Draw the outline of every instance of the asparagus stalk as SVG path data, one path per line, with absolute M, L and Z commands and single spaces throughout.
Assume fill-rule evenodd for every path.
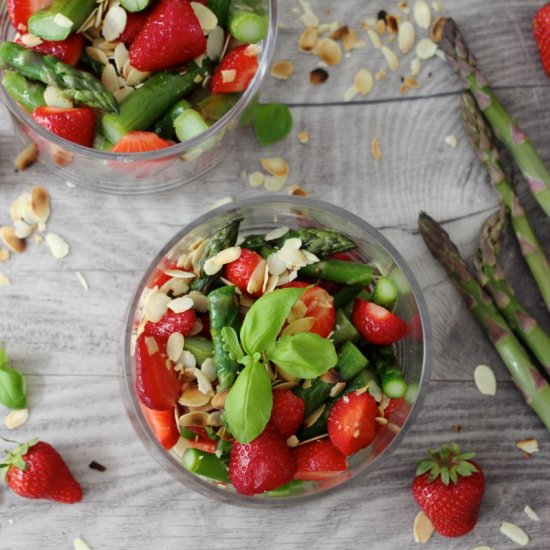
M 339 350 L 338 355 L 338 362 L 336 367 L 342 379 L 346 381 L 350 380 L 359 374 L 369 363 L 368 359 L 361 352 L 351 341 L 346 341 Z
M 153 3 L 153 0 L 120 0 L 120 4 L 121 4 L 123 8 L 130 12 L 136 12 L 143 11 Z
M 43 55 L 32 51 L 18 44 L 10 42 L 5 42 L 0 45 L 0 70 L 13 70 L 30 79 L 60 88 L 65 96 L 75 101 L 97 108 L 112 112 L 118 112 L 118 105 L 112 93 L 98 80 L 87 72 L 78 70 L 51 55 Z
M 43 83 L 30 81 L 20 74 L 13 71 L 5 71 L 3 76 L 2 83 L 7 92 L 11 97 L 22 105 L 27 111 L 31 112 L 36 108 L 46 104 L 44 94 L 46 87 Z
M 549 376 L 550 374 L 550 337 L 529 314 L 525 308 L 517 299 L 513 290 L 509 285 L 497 260 L 500 247 L 500 240 L 505 219 L 505 210 L 502 209 L 489 217 L 483 226 L 479 238 L 479 247 L 474 261 L 477 277 L 482 286 L 490 293 L 496 305 L 510 326 L 529 348 L 538 360 Z
M 332 337 L 333 341 L 336 346 L 345 342 L 346 341 L 350 341 L 355 342 L 361 337 L 351 321 L 343 310 L 337 310 L 333 336 Z
M 457 288 L 462 294 L 467 304 L 486 332 L 489 338 L 511 374 L 513 380 L 523 395 L 527 403 L 539 417 L 546 427 L 550 430 L 550 386 L 531 362 L 527 353 L 497 309 L 494 303 L 472 275 L 456 247 L 442 227 L 426 214 L 421 212 L 419 219 L 419 227 L 420 233 L 431 253 L 446 270 Z
M 53 41 L 60 41 L 64 40 L 73 32 L 79 29 L 89 16 L 97 5 L 96 0 L 53 0 L 51 6 L 45 9 L 39 11 L 32 15 L 29 20 L 29 29 L 31 33 L 46 40 Z
M 207 0 L 207 6 L 216 16 L 218 20 L 218 25 L 226 30 L 229 11 L 231 0 Z
M 192 448 L 187 448 L 182 457 L 182 464 L 184 468 L 191 472 L 201 476 L 223 482 L 229 482 L 229 476 L 227 468 L 221 459 L 214 454 Z
M 550 310 L 550 267 L 549 262 L 533 230 L 517 196 L 503 169 L 498 151 L 495 146 L 491 129 L 487 124 L 472 95 L 468 92 L 463 92 L 462 97 L 461 107 L 464 126 L 476 153 L 478 157 L 489 173 L 491 181 L 500 196 L 502 202 L 509 210 L 513 229 L 520 247 L 521 252 L 533 276 L 548 309 Z
M 324 381 L 319 378 L 311 379 L 311 383 L 304 388 L 302 384 L 293 389 L 293 393 L 304 401 L 305 405 L 305 417 L 309 416 L 314 411 L 329 399 L 331 391 L 334 385 Z
M 191 104 L 187 100 L 183 99 L 175 103 L 160 119 L 156 121 L 151 130 L 163 138 L 169 140 L 173 140 L 176 138 L 176 134 L 174 126 L 174 122 L 180 114 L 181 114 L 186 110 L 191 108 Z
M 499 101 L 486 80 L 477 68 L 476 60 L 463 39 L 455 22 L 450 17 L 445 23 L 443 30 L 443 38 L 440 45 L 446 55 L 447 60 L 472 93 L 479 107 L 494 130 L 497 137 L 512 153 L 520 169 L 524 175 L 535 198 L 550 218 L 550 174 L 532 143 Z
M 345 286 L 334 294 L 334 307 L 337 309 L 343 309 L 349 304 L 363 291 L 364 287 L 361 285 L 354 285 L 350 286 Z
M 367 286 L 371 283 L 374 271 L 372 266 L 364 264 L 339 260 L 334 260 L 330 259 L 317 262 L 304 267 L 299 270 L 299 275 L 310 278 L 325 280 L 348 285 L 358 285 Z
M 184 349 L 191 352 L 195 357 L 199 365 L 203 363 L 206 359 L 211 358 L 213 353 L 213 349 L 212 342 L 206 338 L 202 337 L 194 336 L 186 336 L 184 342 Z

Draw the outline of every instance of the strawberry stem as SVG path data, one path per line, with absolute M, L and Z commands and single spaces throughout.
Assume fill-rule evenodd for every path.
M 418 476 L 428 473 L 428 482 L 434 482 L 439 476 L 446 487 L 451 481 L 456 485 L 458 482 L 459 477 L 468 477 L 479 470 L 470 461 L 476 454 L 471 452 L 466 453 L 462 453 L 458 444 L 454 443 L 450 445 L 444 444 L 438 449 L 429 449 L 430 457 L 418 460 L 416 474 Z

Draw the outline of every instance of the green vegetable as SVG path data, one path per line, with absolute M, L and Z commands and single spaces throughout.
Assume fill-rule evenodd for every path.
M 121 4 L 123 8 L 130 12 L 139 12 L 145 10 L 148 6 L 152 4 L 154 0 L 120 0 L 120 4 Z
M 292 129 L 293 121 L 291 113 L 287 105 L 283 104 L 271 103 L 273 104 L 258 105 L 254 112 L 254 129 L 257 140 L 261 146 L 267 146 L 275 143 L 286 137 Z
M 337 346 L 347 341 L 356 342 L 360 337 L 358 332 L 343 310 L 337 310 L 333 336 L 332 337 L 333 342 Z
M 388 277 L 380 277 L 376 282 L 373 293 L 373 301 L 379 305 L 391 309 L 396 303 L 398 296 L 398 288 L 394 281 Z
M 194 109 L 201 115 L 205 122 L 209 125 L 213 124 L 222 118 L 230 111 L 240 98 L 242 94 L 236 93 L 231 94 L 216 94 L 207 96 L 194 105 Z
M 101 133 L 97 132 L 96 133 L 93 144 L 93 148 L 98 150 L 105 151 L 110 151 L 114 145 L 106 139 Z
M 23 409 L 27 407 L 26 386 L 25 377 L 17 369 L 8 367 L 7 364 L 8 359 L 4 349 L 0 347 L 0 403 L 7 407 L 14 410 Z
M 415 403 L 418 393 L 419 389 L 419 383 L 415 381 L 408 384 L 408 386 L 404 396 L 405 401 L 411 405 Z
M 369 364 L 368 360 L 354 344 L 350 341 L 346 341 L 339 350 L 338 355 L 337 369 L 343 380 L 350 380 L 357 375 Z
M 330 384 L 318 378 L 314 378 L 306 387 L 302 384 L 293 389 L 293 393 L 304 401 L 305 405 L 305 417 L 309 416 L 314 411 L 326 401 L 329 399 L 333 384 Z
M 160 119 L 156 121 L 154 125 L 149 129 L 164 139 L 171 140 L 175 140 L 176 136 L 174 125 L 174 121 L 186 110 L 191 108 L 191 104 L 187 100 L 183 99 L 174 104 Z
M 286 484 L 265 493 L 277 497 L 282 497 L 294 494 L 298 494 L 304 491 L 304 482 L 300 480 L 292 480 Z
M 64 96 L 76 102 L 84 103 L 89 106 L 112 112 L 118 112 L 118 104 L 110 91 L 97 79 L 89 73 L 74 68 L 51 55 L 42 55 L 15 43 L 5 42 L 0 45 L 0 70 L 13 70 L 30 79 L 57 87 L 62 91 Z
M 227 26 L 228 16 L 231 0 L 207 0 L 207 6 L 216 16 L 218 20 L 218 25 L 226 30 Z
M 221 459 L 214 454 L 191 448 L 187 448 L 182 457 L 182 464 L 184 468 L 191 472 L 201 476 L 223 482 L 229 482 L 229 477 L 227 468 Z
M 199 365 L 203 363 L 207 359 L 212 357 L 213 353 L 213 345 L 211 341 L 203 337 L 193 336 L 186 336 L 184 340 L 184 349 L 191 352 L 195 356 L 196 360 Z
M 208 128 L 208 126 L 200 114 L 196 111 L 192 109 L 187 109 L 176 118 L 174 122 L 174 127 L 176 135 L 179 141 L 184 142 L 193 138 L 205 132 Z
M 29 31 L 34 35 L 49 41 L 60 41 L 64 40 L 72 33 L 78 30 L 90 15 L 97 5 L 96 0 L 53 0 L 51 4 L 48 8 L 38 11 L 31 16 L 28 22 Z
M 348 285 L 355 285 L 368 286 L 372 280 L 374 270 L 372 266 L 364 264 L 332 259 L 327 260 L 323 260 L 300 269 L 299 275 L 308 278 L 325 280 Z
M 352 303 L 355 298 L 363 291 L 363 286 L 359 285 L 354 285 L 350 286 L 345 286 L 337 292 L 334 296 L 334 305 L 336 309 L 341 309 L 345 308 L 348 304 Z
M 229 7 L 228 29 L 230 33 L 236 40 L 246 43 L 256 43 L 261 41 L 267 36 L 268 28 L 268 19 L 263 4 L 257 0 L 232 0 Z
M 31 112 L 35 109 L 46 104 L 44 97 L 46 86 L 40 82 L 30 81 L 20 74 L 14 71 L 4 71 L 2 83 L 6 91 L 13 99 L 21 104 L 27 111 Z

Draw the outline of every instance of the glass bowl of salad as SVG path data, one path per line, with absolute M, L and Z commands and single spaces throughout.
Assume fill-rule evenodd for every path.
M 186 486 L 217 500 L 240 505 L 273 505 L 309 499 L 348 485 L 352 479 L 384 467 L 386 457 L 398 446 L 417 415 L 429 382 L 432 341 L 426 305 L 415 277 L 394 247 L 374 228 L 355 215 L 328 203 L 296 197 L 253 198 L 230 204 L 203 215 L 177 233 L 155 257 L 141 281 L 129 308 L 122 349 L 122 391 L 126 410 L 139 437 L 164 470 Z
M 114 3 L 107 0 L 10 0 L 0 0 L 0 99 L 11 115 L 15 132 L 23 143 L 36 145 L 41 163 L 66 180 L 81 186 L 108 193 L 133 194 L 163 191 L 191 181 L 223 160 L 253 116 L 259 89 L 272 57 L 276 36 L 276 1 L 267 0 L 123 0 Z

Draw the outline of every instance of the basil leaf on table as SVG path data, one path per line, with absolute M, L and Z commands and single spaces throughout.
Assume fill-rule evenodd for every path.
M 287 288 L 273 291 L 259 298 L 252 306 L 245 317 L 240 332 L 240 339 L 245 352 L 250 355 L 256 352 L 264 352 L 273 345 L 291 310 L 296 301 L 303 295 L 307 288 Z
M 274 103 L 270 104 L 257 105 L 254 114 L 254 129 L 258 142 L 263 146 L 271 145 L 287 136 L 292 128 L 293 122 L 291 113 L 287 105 Z
M 262 433 L 270 418 L 272 406 L 272 396 L 271 381 L 264 365 L 255 361 L 247 365 L 241 372 L 228 394 L 225 405 L 225 417 L 232 435 L 241 443 L 245 444 L 250 442 Z
M 323 374 L 336 365 L 338 360 L 333 342 L 314 333 L 304 332 L 289 336 L 283 336 L 267 353 L 269 359 L 287 373 L 298 378 L 313 379 Z
M 27 404 L 26 393 L 26 384 L 24 376 L 17 370 L 3 365 L 0 369 L 0 403 L 9 408 L 14 410 L 26 408 Z

